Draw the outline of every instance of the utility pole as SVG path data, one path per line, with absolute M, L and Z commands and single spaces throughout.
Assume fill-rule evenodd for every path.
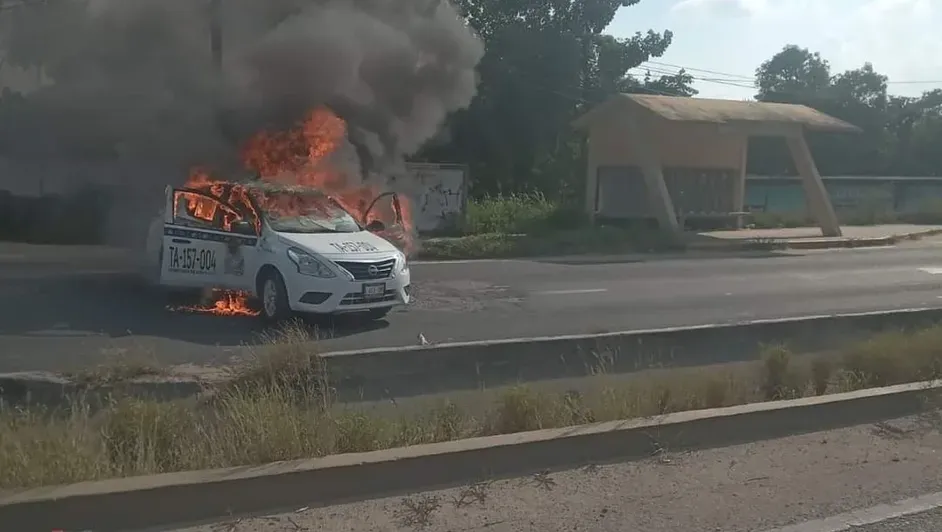
M 216 69 L 221 69 L 223 48 L 220 15 L 221 0 L 210 0 L 210 41 L 213 64 Z

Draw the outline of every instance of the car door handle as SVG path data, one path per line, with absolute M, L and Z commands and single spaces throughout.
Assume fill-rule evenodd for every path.
M 182 244 L 188 244 L 193 243 L 190 241 L 192 240 L 175 238 L 171 240 L 173 243 Z

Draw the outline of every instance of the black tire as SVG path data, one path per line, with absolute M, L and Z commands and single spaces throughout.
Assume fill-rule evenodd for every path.
M 385 318 L 388 313 L 392 310 L 392 307 L 387 307 L 383 308 L 371 309 L 367 312 L 367 318 L 371 320 L 377 320 Z
M 263 275 L 259 282 L 258 291 L 260 307 L 260 317 L 265 321 L 272 324 L 280 323 L 288 320 L 293 317 L 293 312 L 290 307 L 288 300 L 287 292 L 283 278 L 279 272 L 275 270 L 270 270 Z M 268 294 L 274 290 L 274 294 Z

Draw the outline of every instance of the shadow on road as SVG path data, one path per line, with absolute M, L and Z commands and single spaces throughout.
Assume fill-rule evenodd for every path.
M 211 346 L 234 346 L 257 343 L 265 328 L 260 320 L 254 317 L 231 317 L 168 310 L 166 299 L 156 290 L 150 289 L 138 278 L 129 273 L 92 271 L 66 273 L 60 269 L 42 268 L 32 270 L 0 266 L 0 336 L 64 337 L 94 334 L 114 338 L 130 336 L 152 336 Z M 353 315 L 329 319 L 307 320 L 320 338 L 342 337 L 387 327 L 387 321 L 369 320 Z

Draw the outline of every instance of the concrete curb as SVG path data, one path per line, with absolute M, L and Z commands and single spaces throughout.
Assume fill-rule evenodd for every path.
M 851 238 L 847 237 L 831 238 L 797 239 L 770 239 L 770 246 L 780 245 L 785 249 L 808 250 L 849 248 L 891 246 L 907 240 L 917 240 L 923 238 L 942 234 L 942 229 L 931 229 L 929 230 L 880 237 L 864 238 Z
M 796 238 L 780 238 L 768 237 L 752 239 L 715 239 L 689 243 L 684 251 L 670 252 L 628 253 L 617 255 L 601 255 L 593 254 L 562 256 L 526 256 L 489 259 L 425 257 L 421 252 L 413 259 L 414 264 L 455 263 L 482 261 L 512 261 L 527 260 L 553 262 L 584 263 L 601 263 L 644 262 L 660 260 L 726 258 L 735 257 L 742 253 L 753 253 L 789 250 L 812 250 L 891 246 L 907 240 L 914 240 L 942 234 L 942 229 L 929 229 L 927 230 L 886 236 L 858 238 L 846 237 Z M 706 256 L 698 256 L 698 253 L 706 253 Z
M 460 441 L 257 466 L 158 475 L 43 488 L 0 496 L 0 521 L 32 530 L 85 529 L 106 532 L 198 523 L 214 519 L 296 509 L 303 506 L 320 506 L 458 485 L 474 481 L 519 476 L 539 471 L 569 468 L 587 464 L 644 459 L 660 448 L 677 451 L 718 447 L 881 421 L 919 413 L 942 389 L 942 382 L 908 384 L 834 395 L 671 414 L 655 419 L 640 419 L 472 439 Z
M 685 367 L 755 360 L 762 345 L 784 343 L 796 353 L 819 352 L 842 347 L 882 331 L 920 327 L 942 322 L 942 310 L 937 308 L 814 316 L 634 331 L 440 344 L 334 352 L 323 354 L 338 400 L 349 402 L 382 400 L 557 379 L 585 377 L 591 370 L 601 367 L 609 374 L 629 373 L 653 367 Z M 0 374 L 0 399 L 13 404 L 29 403 L 59 406 L 75 395 L 82 395 L 86 402 L 94 404 L 106 401 L 111 393 L 167 399 L 193 395 L 204 389 L 204 383 L 186 379 L 136 381 L 92 389 L 48 373 Z

